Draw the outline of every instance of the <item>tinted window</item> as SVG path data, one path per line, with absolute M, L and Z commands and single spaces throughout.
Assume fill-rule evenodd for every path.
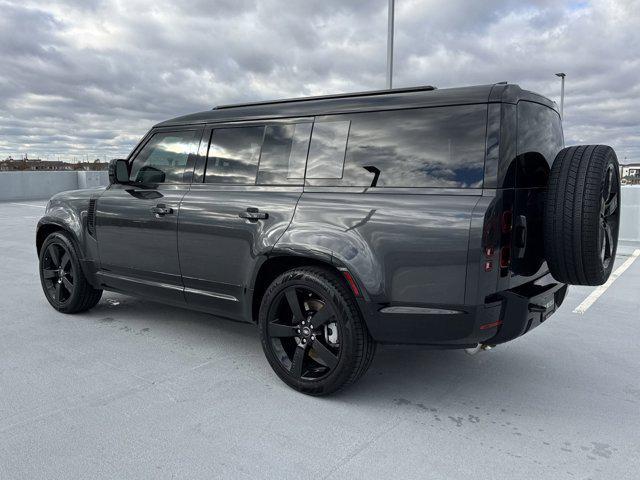
M 131 181 L 142 183 L 183 183 L 183 178 L 189 155 L 197 151 L 197 135 L 200 131 L 191 131 L 155 133 L 133 161 L 130 177 Z
M 517 142 L 518 164 L 516 179 L 517 186 L 523 187 L 546 186 L 551 165 L 557 153 L 563 148 L 564 144 L 561 122 L 558 113 L 548 107 L 532 102 L 520 101 L 517 107 Z
M 309 152 L 306 179 L 338 179 L 342 177 L 347 139 L 349 132 L 350 121 L 324 120 L 316 120 L 314 125 Z
M 517 147 L 519 155 L 531 152 L 537 152 L 541 154 L 549 164 L 552 164 L 556 155 L 563 147 L 564 142 L 560 118 L 558 114 L 550 108 L 536 103 L 530 102 L 522 101 L 518 103 L 518 132 Z
M 205 176 L 205 182 L 214 183 L 255 184 L 264 129 L 263 126 L 253 127 L 222 128 L 213 130 L 208 155 Z
M 483 105 L 442 107 L 368 113 L 340 116 L 349 119 L 351 123 L 342 180 L 330 183 L 325 180 L 313 181 L 312 185 L 323 185 L 397 187 L 426 187 L 475 188 L 482 187 L 484 163 L 487 107 Z M 311 164 L 311 151 L 308 171 Z M 312 147 L 315 136 L 314 128 Z
M 299 124 L 286 124 L 270 125 L 266 127 L 259 165 L 258 184 L 271 185 L 303 184 L 305 165 L 312 123 L 301 123 Z

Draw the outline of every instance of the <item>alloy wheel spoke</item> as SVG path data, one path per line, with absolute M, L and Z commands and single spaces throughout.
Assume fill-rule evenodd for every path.
M 43 269 L 43 277 L 46 279 L 50 279 L 56 277 L 58 271 L 55 269 Z
M 606 243 L 605 258 L 611 258 L 613 249 L 613 238 L 611 226 L 610 227 L 609 223 L 605 223 L 604 227 L 606 239 Z
M 48 248 L 48 253 L 51 260 L 54 266 L 59 267 L 60 265 L 60 258 L 57 245 L 53 244 L 51 244 Z
M 618 198 L 617 194 L 615 194 L 605 203 L 604 210 L 604 216 L 607 217 L 611 216 L 616 210 L 618 206 Z
M 306 352 L 306 345 L 301 344 L 296 347 L 292 362 L 290 373 L 297 378 L 301 378 L 303 371 L 303 367 L 304 359 Z
M 297 327 L 290 325 L 285 325 L 273 322 L 270 322 L 268 326 L 268 332 L 271 337 L 293 337 L 297 335 Z
M 73 283 L 65 276 L 66 277 L 62 277 L 62 284 L 69 294 L 71 294 L 73 290 Z
M 61 267 L 66 270 L 67 265 L 70 263 L 70 255 L 66 252 L 65 252 L 61 260 L 60 267 Z
M 55 288 L 54 299 L 58 301 L 59 302 L 61 301 L 60 296 L 61 298 L 61 294 L 62 284 L 58 282 L 57 282 L 55 286 Z
M 334 316 L 333 311 L 329 305 L 326 302 L 321 310 L 314 314 L 310 321 L 313 325 L 314 329 L 316 329 L 321 326 L 328 322 Z
M 330 350 L 317 339 L 312 343 L 312 348 L 319 358 L 331 369 L 335 368 L 338 362 L 338 357 Z
M 606 176 L 605 183 L 603 187 L 603 197 L 606 201 L 609 198 L 611 194 L 611 190 L 613 182 L 613 168 L 608 168 Z
M 285 291 L 286 298 L 290 309 L 293 315 L 294 321 L 298 323 L 302 322 L 305 318 L 295 287 L 290 287 Z

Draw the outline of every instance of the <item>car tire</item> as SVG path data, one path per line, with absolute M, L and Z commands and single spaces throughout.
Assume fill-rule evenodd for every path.
M 95 288 L 88 282 L 81 267 L 78 254 L 74 242 L 68 233 L 59 231 L 51 234 L 46 238 L 40 250 L 39 259 L 39 270 L 41 283 L 46 299 L 58 311 L 69 314 L 83 312 L 93 307 L 99 302 L 103 291 Z
M 620 182 L 618 161 L 613 148 L 604 145 L 569 146 L 558 153 L 551 170 L 544 215 L 544 240 L 545 256 L 550 272 L 557 281 L 578 285 L 600 285 L 606 282 L 613 268 L 617 246 L 620 212 Z
M 341 277 L 330 269 L 319 267 L 302 267 L 290 270 L 277 277 L 266 290 L 261 302 L 258 321 L 263 349 L 268 361 L 275 372 L 287 385 L 303 393 L 318 396 L 332 394 L 358 380 L 368 369 L 375 353 L 376 344 L 369 334 L 353 294 Z

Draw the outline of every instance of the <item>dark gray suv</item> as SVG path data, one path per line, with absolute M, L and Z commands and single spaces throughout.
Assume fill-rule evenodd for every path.
M 43 290 L 53 308 L 71 314 L 92 308 L 107 289 L 258 324 L 266 358 L 280 378 L 295 389 L 313 395 L 329 394 L 363 376 L 372 361 L 377 343 L 419 344 L 441 348 L 479 348 L 509 341 L 540 325 L 561 305 L 569 284 L 601 285 L 608 277 L 615 257 L 619 217 L 619 179 L 616 156 L 611 147 L 594 145 L 564 148 L 560 116 L 554 102 L 513 85 L 499 84 L 452 89 L 412 88 L 224 106 L 163 122 L 152 128 L 127 159 L 111 162 L 108 188 L 67 192 L 52 197 L 38 226 L 36 240 Z

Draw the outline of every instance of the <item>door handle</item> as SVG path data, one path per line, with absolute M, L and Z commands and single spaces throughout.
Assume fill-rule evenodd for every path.
M 173 208 L 169 207 L 168 207 L 164 204 L 159 204 L 149 210 L 158 218 L 162 217 L 169 214 L 173 214 Z
M 253 207 L 249 207 L 243 212 L 239 212 L 239 217 L 242 218 L 247 219 L 251 221 L 256 221 L 262 219 L 268 219 L 268 213 L 264 212 L 260 212 L 258 208 Z

